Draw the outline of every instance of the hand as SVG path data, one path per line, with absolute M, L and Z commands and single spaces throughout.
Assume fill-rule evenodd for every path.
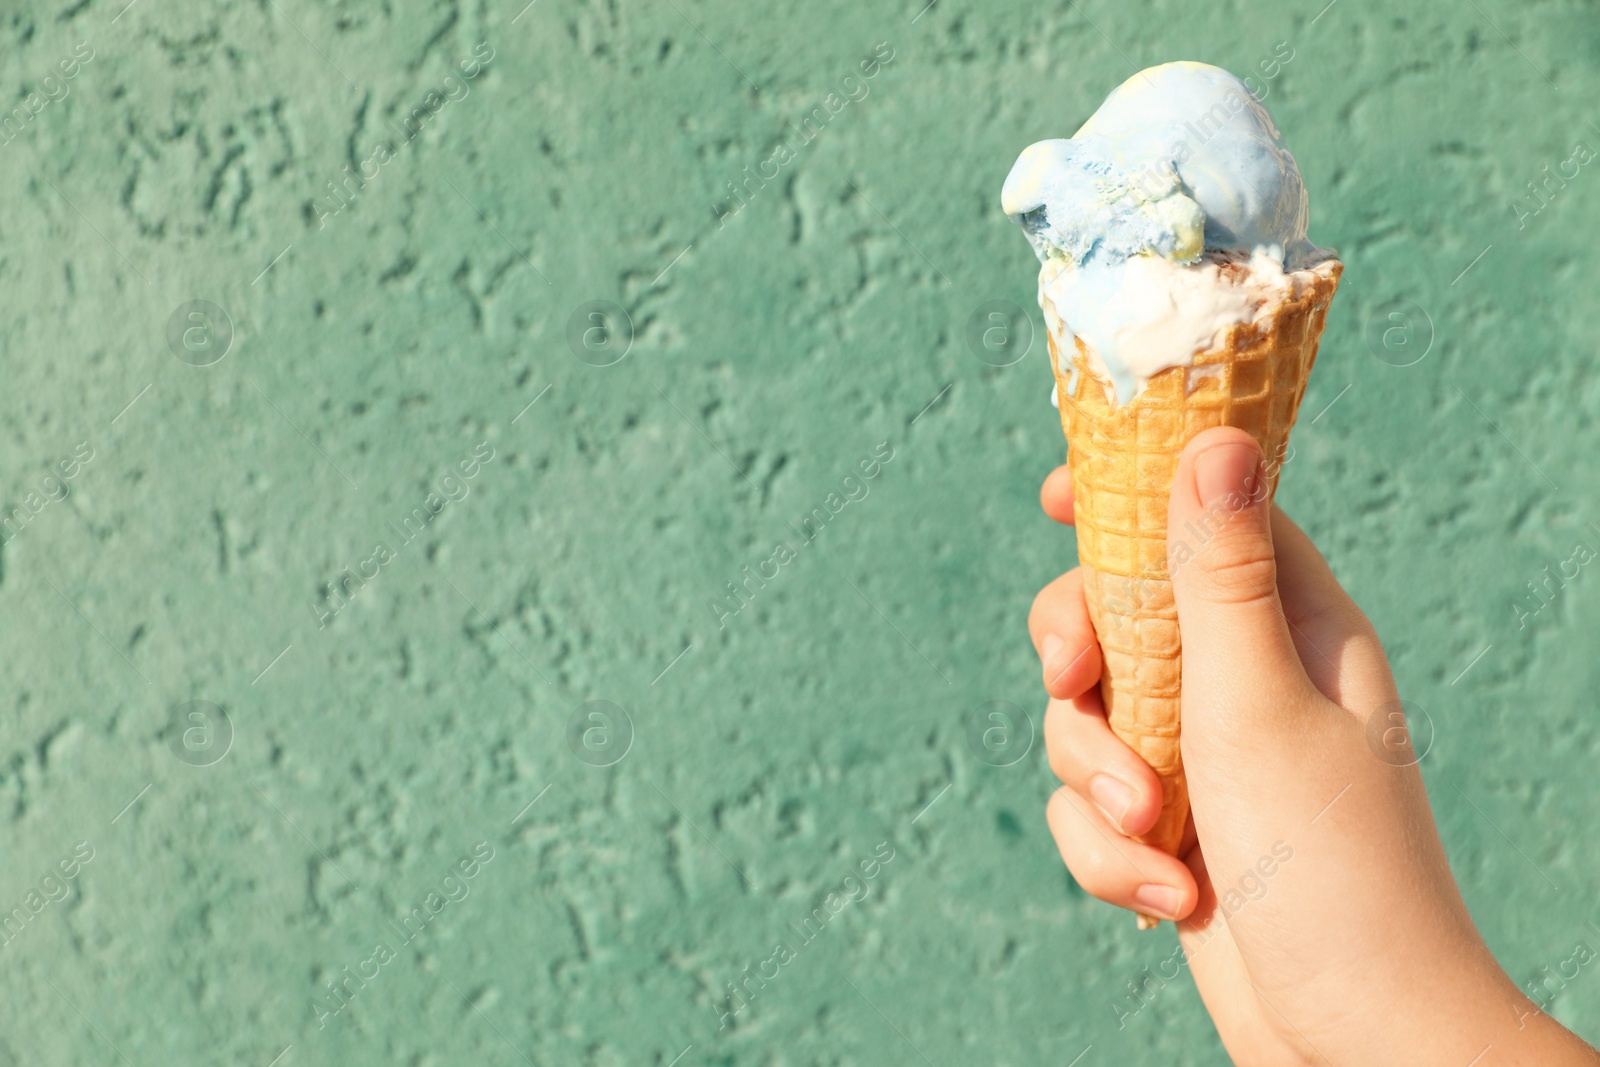
M 1280 511 L 1247 490 L 1264 471 L 1258 445 L 1239 429 L 1200 433 L 1181 456 L 1169 502 L 1169 556 L 1183 644 L 1182 751 L 1193 808 L 1180 859 L 1130 839 L 1154 825 L 1162 798 L 1156 774 L 1109 730 L 1099 693 L 1100 655 L 1076 568 L 1043 589 L 1028 620 L 1051 698 L 1043 729 L 1052 768 L 1064 784 L 1049 803 L 1048 821 L 1065 863 L 1086 892 L 1115 905 L 1176 920 L 1181 947 L 1163 978 L 1187 964 L 1230 1055 L 1240 1064 L 1591 1064 L 1600 1056 L 1535 1007 L 1498 967 L 1467 914 L 1440 842 L 1410 742 L 1389 715 L 1399 707 L 1395 683 L 1377 635 L 1305 534 Z M 1071 473 L 1064 466 L 1048 476 L 1040 498 L 1048 515 L 1072 523 Z M 1382 716 L 1377 736 L 1397 749 L 1369 743 L 1371 717 Z

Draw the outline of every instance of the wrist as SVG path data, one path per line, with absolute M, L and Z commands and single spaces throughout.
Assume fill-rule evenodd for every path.
M 1394 968 L 1384 975 L 1382 967 L 1368 971 L 1360 989 L 1349 1001 L 1366 1024 L 1350 1027 L 1350 1015 L 1329 1029 L 1296 1031 L 1319 1055 L 1336 1064 L 1402 1063 L 1448 1067 L 1526 1064 L 1547 1067 L 1600 1064 L 1600 1055 L 1549 1015 L 1513 982 L 1475 935 L 1452 940 L 1450 947 L 1429 953 L 1396 943 L 1388 957 Z
M 1548 1014 L 1510 979 L 1485 948 L 1480 951 L 1487 961 L 1458 989 L 1433 1000 L 1451 1004 L 1444 1013 L 1435 1013 L 1431 1020 L 1442 1055 L 1439 1062 L 1453 1062 L 1460 1045 L 1469 1057 L 1482 1056 L 1484 1062 L 1537 1064 L 1546 1067 L 1596 1063 L 1600 1059 L 1593 1049 Z
M 1516 1056 L 1516 1061 L 1563 1067 L 1569 1064 L 1593 1064 L 1600 1061 L 1600 1054 L 1547 1013 L 1524 993 L 1512 986 L 1508 977 L 1505 984 L 1512 990 L 1505 1000 L 1505 1010 L 1511 1022 L 1511 1029 L 1506 1032 L 1503 1043 L 1493 1046 L 1504 1056 Z

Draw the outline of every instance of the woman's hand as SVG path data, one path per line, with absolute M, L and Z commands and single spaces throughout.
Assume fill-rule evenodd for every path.
M 1109 730 L 1099 695 L 1100 655 L 1076 569 L 1041 591 L 1028 620 L 1051 699 L 1044 730 L 1051 766 L 1064 784 L 1048 805 L 1048 822 L 1070 872 L 1090 894 L 1120 907 L 1176 919 L 1184 957 L 1230 1054 L 1241 1064 L 1589 1064 L 1600 1057 L 1538 1009 L 1501 971 L 1472 924 L 1446 859 L 1405 729 L 1393 677 L 1376 633 L 1301 529 L 1247 488 L 1263 475 L 1261 450 L 1242 430 L 1218 429 L 1199 434 L 1181 456 L 1169 505 L 1169 552 L 1183 644 L 1182 748 L 1193 812 L 1179 858 L 1130 840 L 1154 825 L 1162 799 L 1155 772 Z M 1072 523 L 1071 477 L 1065 466 L 1047 478 L 1040 498 L 1048 515 Z

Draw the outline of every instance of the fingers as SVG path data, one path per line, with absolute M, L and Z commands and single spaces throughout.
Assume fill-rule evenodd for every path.
M 1162 787 L 1154 771 L 1109 730 L 1097 688 L 1101 670 L 1100 650 L 1084 597 L 1081 569 L 1075 568 L 1039 592 L 1030 611 L 1029 630 L 1043 663 L 1045 686 L 1053 697 L 1045 717 L 1044 734 L 1051 767 L 1066 786 L 1051 800 L 1046 816 L 1068 869 L 1086 892 L 1117 906 L 1175 921 L 1191 911 L 1199 895 L 1192 873 L 1177 859 L 1127 837 L 1146 832 L 1156 823 L 1161 807 Z M 1047 512 L 1059 521 L 1071 522 L 1071 482 L 1065 466 L 1048 477 L 1040 498 Z
M 1052 700 L 1047 709 L 1043 730 L 1051 770 L 1070 790 L 1087 799 L 1100 811 L 1107 825 L 1123 835 L 1140 835 L 1153 827 L 1161 810 L 1162 788 L 1156 772 L 1112 732 L 1106 720 L 1098 690 L 1091 690 L 1074 701 Z
M 1120 907 L 1176 921 L 1192 911 L 1199 894 L 1192 872 L 1181 861 L 1156 849 L 1117 834 L 1094 807 L 1067 787 L 1054 793 L 1047 810 L 1047 820 L 1066 866 L 1079 885 L 1090 895 Z
M 1046 478 L 1041 489 L 1040 500 L 1043 509 L 1048 516 L 1058 522 L 1069 525 L 1074 524 L 1074 503 L 1072 478 L 1069 465 L 1062 465 L 1051 472 Z
M 1267 497 L 1270 489 L 1259 446 L 1249 434 L 1236 428 L 1215 428 L 1202 432 L 1183 450 L 1173 482 L 1168 512 L 1169 534 L 1168 555 L 1184 648 L 1183 677 L 1185 692 L 1227 700 L 1249 694 L 1283 695 L 1309 688 L 1278 595 L 1276 558 Z M 1208 698 L 1195 703 L 1217 704 Z
M 1101 670 L 1101 657 L 1098 643 L 1083 594 L 1081 568 L 1075 568 L 1048 585 L 1035 598 L 1029 617 L 1029 630 L 1042 662 L 1045 687 L 1052 697 L 1065 700 L 1078 696 L 1099 681 Z

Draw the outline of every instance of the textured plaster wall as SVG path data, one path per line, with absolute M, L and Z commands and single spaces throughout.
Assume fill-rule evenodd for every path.
M 1044 703 L 1023 622 L 1034 591 L 1074 561 L 1073 537 L 1038 513 L 1038 482 L 1062 458 L 1027 247 L 996 206 L 1002 176 L 1027 142 L 1067 134 L 1135 67 L 1192 57 L 1245 73 L 1292 51 L 1261 84 L 1313 190 L 1313 235 L 1348 263 L 1280 495 L 1379 626 L 1406 697 L 1433 738 L 1423 765 L 1452 861 L 1486 937 L 1518 981 L 1538 979 L 1599 937 L 1594 914 L 1599 576 L 1584 567 L 1536 614 L 1528 585 L 1599 539 L 1593 250 L 1600 196 L 1593 163 L 1533 200 L 1527 186 L 1599 142 L 1600 22 L 1579 2 L 1033 3 L 416 2 L 77 0 L 6 7 L 1 95 L 16 111 L 0 147 L 6 389 L 0 395 L 0 503 L 27 513 L 0 550 L 0 905 L 25 911 L 0 951 L 0 1064 L 1110 1064 L 1226 1062 L 1187 978 L 1135 1003 L 1126 990 L 1176 945 L 1086 897 L 1064 872 L 1042 820 L 1053 782 L 1036 735 Z M 1552 1014 L 1600 1039 L 1600 973 L 1585 969 L 1549 1002 Z M 1006 304 L 1027 310 L 998 350 L 970 326 Z M 771 576 L 736 613 L 712 605 L 748 568 Z M 724 1027 L 727 982 L 777 973 Z M 812 542 L 794 531 L 819 506 L 829 521 Z M 811 942 L 795 931 L 819 906 L 830 921 Z

